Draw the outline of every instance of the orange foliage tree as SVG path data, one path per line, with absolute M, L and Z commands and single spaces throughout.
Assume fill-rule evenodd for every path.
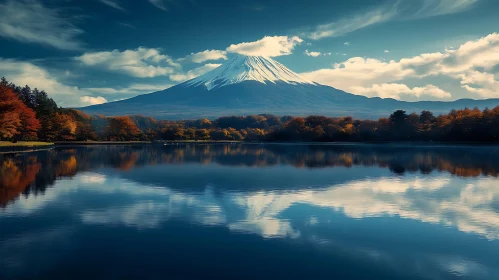
M 57 139 L 60 140 L 74 140 L 76 135 L 77 123 L 73 116 L 66 114 L 59 113 L 55 113 L 54 118 L 55 129 L 58 133 Z
M 123 117 L 115 117 L 109 118 L 109 124 L 105 129 L 105 133 L 109 140 L 115 141 L 138 140 L 139 136 L 142 132 L 128 115 Z

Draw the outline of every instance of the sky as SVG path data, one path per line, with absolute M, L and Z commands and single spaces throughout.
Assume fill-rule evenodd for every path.
M 411 101 L 499 98 L 499 0 L 260 0 L 0 0 L 0 75 L 17 84 L 44 89 L 62 107 L 75 107 L 110 102 L 164 89 L 207 72 L 219 66 L 235 55 L 259 55 L 271 57 L 308 79 L 355 94 Z

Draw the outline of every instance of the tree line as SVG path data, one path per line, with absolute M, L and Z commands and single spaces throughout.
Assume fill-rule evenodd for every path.
M 497 149 L 485 149 L 477 148 L 464 152 L 459 148 L 437 148 L 429 149 L 420 147 L 394 148 L 388 145 L 372 146 L 350 146 L 284 145 L 245 145 L 241 144 L 207 145 L 186 144 L 184 145 L 170 145 L 162 147 L 152 145 L 132 146 L 99 145 L 82 148 L 68 148 L 54 149 L 44 153 L 0 154 L 0 209 L 21 195 L 25 196 L 42 194 L 60 178 L 71 178 L 79 173 L 102 167 L 126 170 L 151 165 L 178 164 L 192 163 L 201 164 L 216 164 L 228 166 L 239 166 L 256 167 L 289 165 L 299 168 L 320 168 L 337 166 L 346 167 L 359 166 L 387 168 L 398 175 L 407 172 L 419 172 L 427 174 L 437 170 L 462 177 L 490 176 L 499 177 L 499 161 L 497 161 Z
M 207 119 L 174 121 L 162 120 L 136 115 L 130 116 L 107 117 L 102 115 L 90 116 L 78 110 L 61 108 L 42 90 L 32 89 L 27 85 L 21 88 L 3 78 L 0 81 L 0 140 L 80 141 L 91 140 L 95 141 L 172 140 L 223 140 L 246 141 L 319 142 L 350 141 L 355 142 L 404 141 L 466 141 L 495 142 L 499 140 L 499 106 L 492 109 L 465 108 L 436 116 L 431 111 L 423 111 L 419 113 L 408 113 L 399 109 L 387 117 L 376 120 L 359 120 L 348 116 L 340 117 L 310 116 L 306 117 L 278 116 L 267 114 L 244 116 L 233 116 L 221 117 L 214 120 Z

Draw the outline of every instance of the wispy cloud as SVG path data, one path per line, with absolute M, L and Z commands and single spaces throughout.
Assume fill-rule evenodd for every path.
M 391 2 L 359 13 L 349 15 L 334 21 L 320 25 L 303 35 L 311 39 L 317 40 L 329 37 L 338 37 L 354 31 L 378 24 L 395 20 L 403 21 L 456 13 L 465 11 L 481 0 L 416 0 L 412 1 L 396 0 L 392 0 Z
M 9 0 L 4 3 L 0 3 L 0 36 L 23 42 L 42 44 L 60 49 L 71 50 L 81 49 L 81 43 L 75 38 L 84 31 L 74 25 L 64 14 L 61 10 L 47 8 L 41 3 L 35 0 Z
M 121 11 L 126 12 L 126 10 L 115 1 L 111 0 L 100 0 L 100 2 L 113 8 Z
M 213 64 L 209 63 L 202 66 L 189 71 L 186 73 L 181 73 L 170 75 L 169 77 L 172 81 L 181 82 L 189 80 L 195 78 L 212 70 L 222 65 L 220 64 Z
M 266 8 L 266 6 L 262 5 L 258 5 L 259 4 L 255 5 L 245 6 L 242 8 L 248 9 L 254 11 L 264 11 Z
M 137 29 L 134 25 L 127 23 L 122 22 L 118 22 L 118 24 L 124 27 L 127 27 L 133 29 Z
M 172 84 L 143 84 L 135 83 L 127 86 L 115 87 L 111 87 L 89 88 L 84 88 L 84 90 L 88 91 L 94 94 L 104 95 L 111 99 L 116 99 L 116 95 L 123 98 L 124 97 L 128 98 L 137 95 L 147 93 L 154 92 L 166 89 L 172 86 Z
M 341 19 L 340 20 L 317 26 L 313 31 L 306 34 L 310 39 L 317 40 L 328 37 L 337 37 L 372 25 L 388 21 L 393 19 L 397 15 L 397 11 L 394 7 L 388 8 L 384 6 L 359 14 L 352 15 Z
M 166 1 L 160 0 L 149 0 L 150 3 L 156 7 L 162 10 L 167 11 L 168 11 L 168 8 L 164 2 Z
M 421 18 L 442 15 L 455 13 L 462 12 L 470 8 L 481 0 L 418 0 L 421 2 L 419 9 L 412 15 L 408 18 Z

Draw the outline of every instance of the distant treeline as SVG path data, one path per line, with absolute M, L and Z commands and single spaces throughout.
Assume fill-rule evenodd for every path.
M 498 149 L 483 148 L 449 149 L 413 147 L 405 148 L 394 148 L 388 145 L 376 146 L 354 146 L 278 145 L 245 145 L 241 144 L 209 145 L 186 144 L 186 145 L 169 145 L 164 147 L 152 146 L 94 146 L 56 149 L 41 153 L 34 154 L 0 155 L 0 209 L 20 196 L 41 195 L 61 177 L 71 178 L 77 174 L 104 167 L 125 170 L 151 165 L 180 164 L 188 163 L 205 164 L 214 163 L 227 166 L 243 166 L 254 167 L 290 165 L 299 168 L 347 167 L 360 166 L 386 168 L 397 174 L 419 172 L 427 174 L 436 170 L 461 177 L 499 176 Z M 255 185 L 253 190 L 261 190 L 261 185 Z M 230 186 L 237 188 L 241 187 L 248 191 L 247 186 Z M 200 185 L 203 189 L 205 184 Z
M 235 116 L 223 117 L 213 120 L 206 119 L 178 121 L 158 120 L 152 117 L 134 116 L 107 117 L 103 116 L 90 116 L 78 110 L 61 108 L 42 90 L 32 89 L 28 86 L 19 87 L 2 78 L 0 82 L 0 140 L 81 141 L 87 140 L 118 141 L 145 140 L 214 140 L 320 142 L 349 141 L 355 142 L 402 141 L 440 141 L 444 142 L 465 141 L 494 142 L 499 141 L 499 106 L 492 109 L 471 109 L 453 110 L 447 114 L 435 116 L 429 111 L 409 114 L 402 110 L 395 111 L 387 117 L 376 120 L 358 120 L 348 116 L 336 118 L 320 116 L 297 117 L 287 116 L 281 117 L 267 114 L 246 116 Z

